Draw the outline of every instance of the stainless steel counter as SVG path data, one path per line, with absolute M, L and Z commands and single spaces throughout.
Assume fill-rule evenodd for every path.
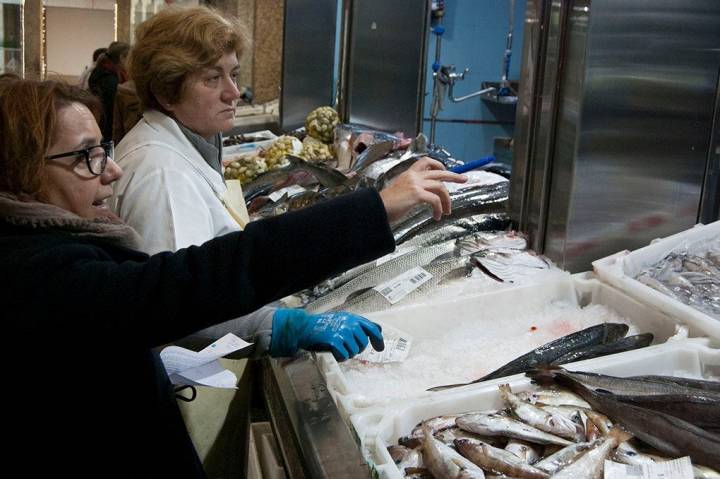
M 287 475 L 290 479 L 303 478 L 321 479 L 326 478 L 366 479 L 372 477 L 370 469 L 362 455 L 354 434 L 345 423 L 326 387 L 325 381 L 310 353 L 305 353 L 293 360 L 263 359 L 262 364 L 262 386 L 266 403 Z

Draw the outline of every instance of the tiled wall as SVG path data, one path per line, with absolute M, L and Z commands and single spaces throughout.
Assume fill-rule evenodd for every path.
M 455 83 L 455 97 L 463 96 L 480 89 L 482 81 L 500 81 L 510 12 L 510 0 L 446 0 L 445 5 L 446 10 L 443 22 L 446 31 L 443 35 L 440 64 L 454 64 L 459 73 L 465 68 L 471 69 L 465 80 Z M 438 122 L 436 130 L 436 143 L 444 146 L 458 158 L 467 161 L 493 154 L 493 137 L 512 137 L 515 108 L 502 105 L 487 104 L 478 97 L 459 103 L 452 103 L 446 96 L 438 119 L 455 120 L 467 120 L 479 122 L 500 122 L 504 124 L 478 123 L 460 123 Z M 526 0 L 515 0 L 515 11 L 510 80 L 518 80 L 522 53 L 522 32 Z M 431 34 L 428 45 L 428 72 L 426 86 L 424 132 L 429 138 L 430 130 L 429 116 L 432 99 L 432 73 L 430 69 L 435 57 L 435 36 Z

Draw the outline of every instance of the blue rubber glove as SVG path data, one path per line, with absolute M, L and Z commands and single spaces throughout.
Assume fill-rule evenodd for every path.
M 380 326 L 362 317 L 342 311 L 311 315 L 300 309 L 278 309 L 273 316 L 270 354 L 274 357 L 285 357 L 295 355 L 300 348 L 310 351 L 330 351 L 338 361 L 344 361 L 358 354 L 366 348 L 369 340 L 376 351 L 381 351 L 385 348 Z

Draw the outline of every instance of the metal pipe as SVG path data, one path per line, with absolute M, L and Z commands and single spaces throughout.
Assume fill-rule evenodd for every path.
M 432 32 L 436 35 L 435 50 L 435 60 L 432 66 L 433 72 L 433 94 L 430 118 L 430 144 L 435 146 L 436 129 L 437 117 L 442 107 L 442 99 L 444 95 L 444 85 L 441 84 L 439 77 L 440 63 L 442 40 L 442 35 L 444 32 L 444 28 L 442 24 L 442 20 L 443 14 L 437 15 L 437 23 Z
M 509 25 L 504 56 L 503 67 L 501 78 L 501 87 L 505 88 L 509 87 L 509 80 L 508 82 L 512 50 L 512 44 L 514 24 L 514 14 L 515 0 L 510 0 L 510 6 Z

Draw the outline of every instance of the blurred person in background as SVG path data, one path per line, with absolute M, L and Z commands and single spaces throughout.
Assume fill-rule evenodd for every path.
M 140 120 L 143 114 L 139 98 L 138 98 L 134 82 L 131 79 L 126 82 L 118 85 L 113 108 L 113 127 L 112 138 L 115 144 L 118 144 L 122 139 Z
M 102 120 L 100 124 L 104 140 L 108 141 L 112 139 L 113 125 L 113 111 L 115 98 L 119 84 L 125 83 L 128 79 L 128 76 L 125 64 L 130 48 L 129 44 L 122 42 L 112 42 L 106 52 L 99 57 L 95 67 L 90 75 L 88 82 L 90 91 L 100 99 L 103 107 L 103 113 Z
M 79 77 L 78 82 L 78 87 L 85 89 L 89 89 L 88 81 L 92 72 L 96 66 L 98 58 L 103 54 L 107 52 L 107 48 L 102 47 L 97 49 L 93 52 L 92 59 L 92 63 L 85 68 Z

